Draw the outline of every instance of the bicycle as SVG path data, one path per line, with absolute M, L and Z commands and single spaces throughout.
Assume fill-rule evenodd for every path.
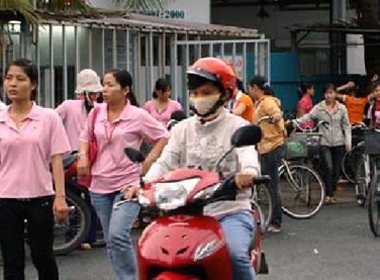
M 294 219 L 307 219 L 312 217 L 319 212 L 323 205 L 325 197 L 325 191 L 323 182 L 317 172 L 308 166 L 298 162 L 301 159 L 307 158 L 308 154 L 307 147 L 307 134 L 305 134 L 297 140 L 295 135 L 287 140 L 284 145 L 285 149 L 285 157 L 281 161 L 281 165 L 279 168 L 279 173 L 282 199 L 283 201 L 282 209 L 283 213 Z M 259 124 L 264 121 L 273 122 L 273 116 L 265 116 L 257 122 Z M 312 188 L 315 184 L 316 188 Z M 285 190 L 289 190 L 289 192 L 285 192 Z
M 355 193 L 358 206 L 364 206 L 368 195 L 368 187 L 370 183 L 371 175 L 371 164 L 369 156 L 365 152 L 365 142 L 363 138 L 365 132 L 371 129 L 363 123 L 359 123 L 352 126 L 352 130 L 356 132 L 356 138 L 353 142 L 354 146 L 351 150 L 346 153 L 342 161 L 342 171 L 344 175 L 351 183 L 355 184 Z
M 380 140 L 380 130 L 375 129 L 371 129 L 364 133 L 364 148 L 365 152 L 370 158 L 370 160 L 375 164 L 371 164 L 372 174 L 372 179 L 370 183 L 368 201 L 368 216 L 370 228 L 375 237 L 380 236 L 380 226 L 379 222 L 380 212 L 380 157 L 380 150 L 379 146 Z
M 352 144 L 353 148 L 349 151 L 346 152 L 342 160 L 341 165 L 341 169 L 344 177 L 351 183 L 356 184 L 355 174 L 356 172 L 356 165 L 358 160 L 363 152 L 363 146 L 361 146 L 357 150 L 358 145 L 363 142 L 363 131 L 368 128 L 364 123 L 358 123 L 351 126 L 352 133 L 353 137 Z

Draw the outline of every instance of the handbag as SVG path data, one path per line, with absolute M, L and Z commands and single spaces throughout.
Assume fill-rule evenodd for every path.
M 99 107 L 95 107 L 94 110 L 91 121 L 91 125 L 89 130 L 90 134 L 89 147 L 88 156 L 89 158 L 90 168 L 90 170 L 96 159 L 98 150 L 97 142 L 95 134 L 95 125 L 96 119 L 100 109 Z
M 89 159 L 89 172 L 90 174 L 86 176 L 78 176 L 78 184 L 88 188 L 90 187 L 92 178 L 91 173 L 91 169 L 96 159 L 98 150 L 97 142 L 95 134 L 95 124 L 97 116 L 100 110 L 100 108 L 95 106 L 92 116 L 89 128 L 89 136 L 90 134 L 89 145 L 88 157 Z

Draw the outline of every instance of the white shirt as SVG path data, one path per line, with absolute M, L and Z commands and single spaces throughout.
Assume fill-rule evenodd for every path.
M 201 124 L 196 116 L 184 120 L 177 124 L 173 129 L 168 143 L 164 149 L 160 157 L 152 166 L 143 180 L 147 182 L 156 180 L 169 171 L 179 168 L 202 168 L 202 170 L 210 170 L 215 167 L 217 160 L 227 151 L 231 148 L 230 138 L 239 127 L 250 124 L 242 118 L 232 114 L 225 109 L 221 113 L 215 120 Z M 242 171 L 256 175 L 260 174 L 260 167 L 258 159 L 258 154 L 254 146 L 249 146 L 241 148 L 237 148 L 223 160 L 220 166 L 222 171 L 229 172 L 233 172 Z M 216 202 L 206 206 L 205 210 L 205 214 L 212 216 L 217 216 L 244 209 L 250 209 L 250 204 L 249 199 L 251 191 L 249 188 L 238 192 L 237 200 Z

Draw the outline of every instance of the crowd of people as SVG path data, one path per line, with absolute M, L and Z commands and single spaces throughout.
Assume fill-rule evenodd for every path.
M 15 60 L 7 67 L 3 87 L 11 105 L 0 104 L 0 242 L 4 264 L 4 280 L 24 280 L 24 233 L 27 228 L 33 262 L 38 272 L 39 279 L 58 280 L 58 269 L 52 252 L 54 223 L 67 220 L 68 209 L 65 199 L 64 176 L 62 160 L 64 154 L 77 150 L 79 154 L 78 165 L 78 183 L 89 187 L 90 198 L 85 201 L 91 209 L 92 223 L 89 235 L 82 245 L 82 249 L 89 249 L 96 240 L 96 220 L 100 220 L 107 246 L 107 252 L 116 280 L 137 279 L 137 267 L 131 230 L 140 210 L 140 205 L 131 198 L 137 195 L 140 187 L 140 175 L 147 182 L 157 179 L 168 171 L 181 167 L 191 167 L 209 170 L 223 153 L 231 148 L 230 137 L 238 127 L 257 122 L 263 116 L 272 116 L 272 121 L 259 124 L 263 133 L 262 141 L 255 147 L 251 146 L 237 149 L 221 163 L 223 171 L 234 173 L 238 192 L 237 201 L 211 203 L 205 208 L 205 213 L 218 219 L 225 234 L 233 266 L 233 279 L 254 279 L 254 272 L 250 263 L 249 248 L 256 225 L 250 212 L 249 191 L 253 177 L 262 173 L 270 176 L 272 190 L 274 194 L 274 212 L 268 231 L 276 233 L 282 230 L 282 207 L 278 169 L 283 153 L 284 142 L 287 136 L 280 101 L 267 83 L 266 77 L 255 76 L 250 79 L 247 92 L 243 84 L 237 77 L 232 65 L 223 59 L 210 57 L 197 60 L 187 71 L 190 108 L 194 115 L 176 125 L 169 134 L 166 127 L 173 112 L 183 110 L 181 104 L 171 98 L 171 84 L 165 79 L 157 79 L 151 100 L 140 108 L 133 92 L 133 78 L 128 71 L 115 69 L 107 71 L 101 79 L 92 69 L 84 69 L 77 74 L 76 100 L 66 100 L 54 110 L 38 106 L 35 101 L 38 83 L 38 70 L 31 61 L 24 59 Z M 373 90 L 367 97 L 360 97 L 354 83 L 351 82 L 336 89 L 333 85 L 327 85 L 324 91 L 324 100 L 313 106 L 314 85 L 301 85 L 301 97 L 298 104 L 296 121 L 304 127 L 313 127 L 315 119 L 327 121 L 329 126 L 321 129 L 322 138 L 321 151 L 326 170 L 324 176 L 327 203 L 336 203 L 334 192 L 340 173 L 338 166 L 345 151 L 351 149 L 351 125 L 368 119 L 372 126 L 380 128 L 380 83 L 374 82 Z M 126 145 L 140 150 L 144 142 L 150 146 L 142 166 L 132 163 L 122 152 Z M 115 209 L 114 204 L 122 200 L 128 201 Z M 365 111 L 367 102 L 372 102 L 371 106 Z M 53 167 L 50 173 L 49 164 Z

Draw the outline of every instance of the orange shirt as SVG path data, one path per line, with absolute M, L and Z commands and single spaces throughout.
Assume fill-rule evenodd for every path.
M 236 97 L 236 100 L 235 107 L 242 103 L 245 105 L 245 110 L 240 116 L 246 120 L 251 123 L 253 122 L 254 110 L 254 104 L 252 100 L 248 95 L 241 92 L 239 92 Z
M 345 104 L 348 112 L 348 116 L 350 124 L 354 124 L 358 123 L 363 122 L 365 105 L 366 105 L 368 101 L 368 97 L 361 98 L 357 98 L 350 96 L 345 96 L 344 101 Z

